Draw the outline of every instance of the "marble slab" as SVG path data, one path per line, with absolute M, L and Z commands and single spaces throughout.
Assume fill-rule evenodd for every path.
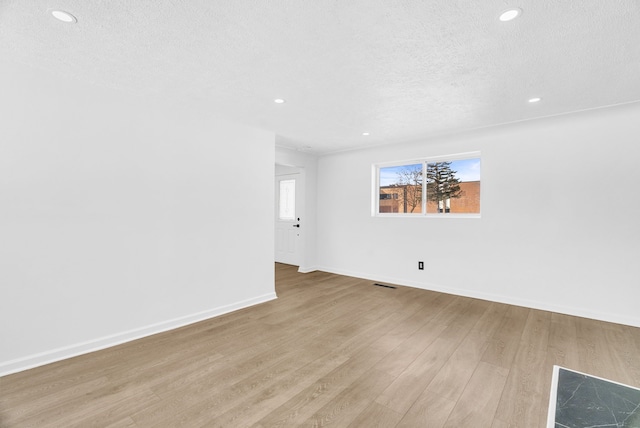
M 555 365 L 550 399 L 547 428 L 593 428 L 597 427 L 626 428 L 640 428 L 640 389 L 560 367 Z

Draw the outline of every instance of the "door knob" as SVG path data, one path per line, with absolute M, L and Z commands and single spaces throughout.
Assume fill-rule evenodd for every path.
M 301 226 L 298 224 L 294 224 L 293 227 L 295 227 L 299 228 Z

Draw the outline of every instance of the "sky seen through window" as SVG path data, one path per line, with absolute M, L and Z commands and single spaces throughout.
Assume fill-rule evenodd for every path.
M 455 177 L 461 180 L 461 182 L 480 181 L 480 158 L 471 158 L 473 159 L 452 160 L 450 166 L 453 171 L 456 171 Z M 422 167 L 422 163 L 418 163 L 387 167 L 380 167 L 380 186 L 387 186 L 398 183 L 398 172 L 408 169 L 417 171 L 421 171 Z

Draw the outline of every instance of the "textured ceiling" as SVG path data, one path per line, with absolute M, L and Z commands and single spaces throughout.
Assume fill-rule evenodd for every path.
M 290 0 L 262 1 L 230 0 L 99 0 L 1 0 L 0 5 L 0 56 L 3 61 L 104 87 L 196 106 L 276 133 L 279 144 L 323 153 L 370 145 L 420 139 L 453 132 L 640 100 L 640 0 L 527 1 L 377 0 Z M 51 9 L 68 10 L 78 18 L 78 24 L 64 24 L 51 17 Z M 508 7 L 520 7 L 524 13 L 513 22 L 501 23 L 496 17 Z M 535 95 L 544 99 L 533 105 L 526 101 Z M 273 98 L 285 98 L 286 104 L 273 104 Z

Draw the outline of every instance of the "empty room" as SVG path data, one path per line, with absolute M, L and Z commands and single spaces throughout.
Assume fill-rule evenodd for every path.
M 640 427 L 640 2 L 633 0 L 562 2 L 492 0 L 478 3 L 451 1 L 145 1 L 9 0 L 0 5 L 0 427 L 589 427 Z

